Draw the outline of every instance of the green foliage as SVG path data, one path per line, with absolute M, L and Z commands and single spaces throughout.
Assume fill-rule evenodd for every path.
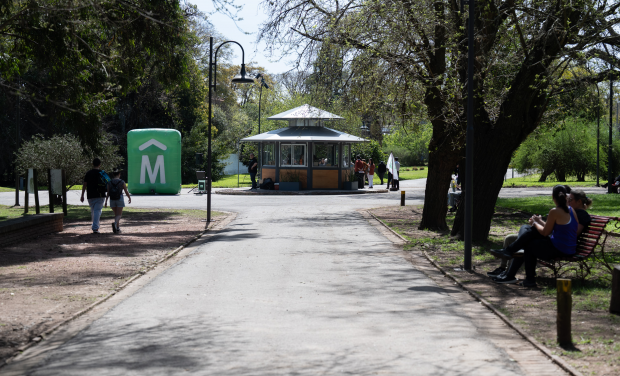
M 387 159 L 381 149 L 381 145 L 375 140 L 371 140 L 370 142 L 355 144 L 352 145 L 351 149 L 352 157 L 359 155 L 368 162 L 371 157 L 376 166 L 383 160 L 387 161 Z
M 396 128 L 391 134 L 384 136 L 383 145 L 383 150 L 386 155 L 393 151 L 394 156 L 399 157 L 399 162 L 403 165 L 409 166 L 424 165 L 424 161 L 428 161 L 429 152 L 428 149 L 432 134 L 432 128 L 431 124 L 426 122 L 419 125 L 412 130 L 407 131 L 401 127 Z
M 541 171 L 540 181 L 544 182 L 550 174 L 554 174 L 557 181 L 564 182 L 568 176 L 575 176 L 578 181 L 585 181 L 586 176 L 596 174 L 596 143 L 595 124 L 581 119 L 570 118 L 553 128 L 542 129 L 538 132 L 531 135 L 517 150 L 513 159 L 513 164 L 518 171 L 524 171 L 528 169 L 537 169 Z M 606 173 L 607 158 L 604 144 L 600 148 L 601 168 L 601 176 Z M 618 155 L 618 149 L 614 148 L 614 153 Z
M 99 158 L 102 162 L 101 168 L 108 171 L 121 165 L 123 160 L 118 151 L 118 147 L 113 144 L 110 136 L 106 134 L 99 137 L 98 148 L 99 152 L 95 152 L 88 146 L 83 146 L 77 137 L 68 134 L 64 135 L 56 135 L 46 140 L 40 135 L 34 136 L 31 140 L 24 143 L 17 154 L 16 164 L 20 174 L 25 174 L 28 168 L 33 168 L 40 170 L 38 182 L 42 184 L 47 184 L 47 174 L 42 172 L 52 169 L 63 169 L 66 173 L 67 183 L 69 187 L 76 184 L 81 184 L 85 173 L 92 168 L 92 162 L 95 157 Z
M 182 140 L 182 184 L 197 183 L 196 171 L 207 171 L 208 164 L 207 157 L 208 147 L 207 124 L 203 123 L 199 123 L 188 132 Z M 212 143 L 212 157 L 211 170 L 213 183 L 224 176 L 223 172 L 225 165 L 220 161 L 226 159 L 226 155 L 223 149 Z M 197 166 L 196 163 L 196 153 L 203 153 L 203 163 Z

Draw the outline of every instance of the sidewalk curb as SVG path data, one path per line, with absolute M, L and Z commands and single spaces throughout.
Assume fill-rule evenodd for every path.
M 502 313 L 495 308 L 479 294 L 465 286 L 459 281 L 449 272 L 446 271 L 440 266 L 428 255 L 426 251 L 422 250 L 422 252 L 426 259 L 437 269 L 443 274 L 451 279 L 461 288 L 470 294 L 473 298 L 477 300 L 483 305 L 490 310 L 509 326 L 530 343 L 566 372 L 573 376 L 584 376 L 584 375 L 558 356 L 553 354 L 549 349 L 521 329 Z M 369 211 L 366 211 L 375 219 L 395 235 L 407 243 L 411 243 L 406 239 L 397 233 L 382 221 Z
M 209 232 L 207 231 L 219 230 L 227 225 L 236 218 L 237 213 L 219 211 L 228 215 L 220 220 L 211 220 L 214 224 L 182 245 L 176 248 L 155 262 L 146 269 L 142 269 L 121 285 L 116 287 L 114 291 L 94 303 L 53 326 L 53 327 L 38 335 L 33 337 L 28 343 L 17 348 L 16 353 L 4 360 L 3 364 L 0 364 L 0 369 L 4 366 L 10 364 L 16 357 L 20 355 L 26 350 L 40 343 L 61 327 L 80 317 L 94 308 L 108 300 L 122 290 L 131 283 L 157 266 L 178 254 L 182 250 Z M 34 342 L 35 337 L 40 339 Z M 215 222 L 219 222 L 216 227 Z
M 286 191 L 264 190 L 254 191 L 244 190 L 222 189 L 215 192 L 215 194 L 226 195 L 246 195 L 250 196 L 257 195 L 297 195 L 302 196 L 325 195 L 349 195 L 372 194 L 390 193 L 387 189 L 359 190 L 321 190 L 315 191 L 311 190 L 297 191 Z

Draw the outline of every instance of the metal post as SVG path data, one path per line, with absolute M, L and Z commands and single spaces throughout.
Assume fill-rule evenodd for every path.
M 600 185 L 599 179 L 600 169 L 600 145 L 600 103 L 597 103 L 597 181 L 596 186 L 599 187 Z
M 571 283 L 570 279 L 559 278 L 556 280 L 557 294 L 557 341 L 560 346 L 568 346 L 572 345 L 571 327 L 572 294 Z
M 401 195 L 400 206 L 405 206 L 405 191 L 403 191 L 405 190 L 401 191 Z
M 207 220 L 206 227 L 207 229 L 211 220 L 211 187 L 212 169 L 211 160 L 212 156 L 211 143 L 212 131 L 211 133 L 212 121 L 212 92 L 215 88 L 212 85 L 213 53 L 213 37 L 210 37 L 210 45 L 209 68 L 209 73 L 208 78 L 209 82 L 208 99 L 208 143 L 207 164 L 208 162 L 207 173 Z
M 17 114 L 18 114 L 17 118 L 16 127 L 16 152 L 19 151 L 20 142 L 21 134 L 20 136 L 21 120 L 20 110 L 21 106 L 21 97 L 22 96 L 18 95 L 18 109 Z M 15 206 L 18 207 L 19 205 L 19 175 L 17 171 L 19 169 L 15 165 L 16 184 L 15 189 L 16 187 L 15 194 Z M 18 80 L 19 85 L 21 86 L 20 80 Z
M 610 313 L 620 314 L 620 266 L 615 264 L 612 274 L 612 284 L 610 304 Z
M 25 201 L 24 208 L 24 214 L 27 214 L 29 210 L 29 169 L 26 169 L 26 182 L 24 192 L 25 192 L 24 203 Z
M 40 214 L 39 194 L 38 191 L 38 178 L 37 169 L 33 169 L 33 182 L 34 190 L 35 206 L 35 210 L 36 214 Z
M 257 172 L 259 172 L 258 177 L 260 180 L 262 177 L 262 142 L 259 142 L 258 149 L 259 156 L 258 157 L 258 161 Z M 261 105 L 262 91 L 263 85 L 261 81 L 259 84 L 260 85 L 259 94 L 259 103 L 258 124 L 258 134 L 261 134 Z
M 67 202 L 66 177 L 66 173 L 64 169 L 63 169 L 61 175 L 62 173 L 62 193 L 63 211 L 65 218 L 68 214 L 67 207 Z
M 52 191 L 51 176 L 51 169 L 48 169 L 47 173 L 48 179 L 48 186 L 49 206 L 49 213 L 54 213 L 54 200 Z
M 612 186 L 613 182 L 612 169 L 612 164 L 613 160 L 612 153 L 612 128 L 613 106 L 613 80 L 610 80 L 610 86 L 609 109 L 609 134 L 608 157 L 608 193 L 612 193 L 614 187 Z
M 473 97 L 474 93 L 473 86 L 475 49 L 474 40 L 475 8 L 475 0 L 469 0 L 468 40 L 468 82 L 467 117 L 466 150 L 466 165 L 465 200 L 464 237 L 464 269 L 471 272 L 472 252 L 472 231 L 473 209 L 473 187 L 474 133 L 474 112 Z

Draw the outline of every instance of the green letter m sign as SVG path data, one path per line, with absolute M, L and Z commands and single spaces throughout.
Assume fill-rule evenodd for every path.
M 177 130 L 165 129 L 141 129 L 128 132 L 127 140 L 128 154 L 128 189 L 131 194 L 161 193 L 166 194 L 178 194 L 181 189 L 181 135 Z

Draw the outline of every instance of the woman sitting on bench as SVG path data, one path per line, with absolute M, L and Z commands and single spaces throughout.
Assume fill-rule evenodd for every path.
M 577 234 L 579 236 L 584 229 L 588 227 L 592 219 L 586 210 L 592 205 L 592 199 L 588 198 L 584 191 L 579 189 L 573 190 L 567 185 L 565 185 L 566 190 L 569 194 L 568 205 L 574 209 L 579 223 Z M 509 259 L 502 259 L 499 267 L 494 270 L 487 273 L 488 276 L 492 278 L 499 277 L 505 277 L 507 272 L 508 263 Z M 505 249 L 517 239 L 519 235 L 517 234 L 510 234 L 505 237 L 503 245 Z M 531 225 L 523 225 L 522 228 L 525 227 L 520 233 L 527 233 L 531 229 Z
M 525 257 L 519 258 L 514 258 L 505 276 L 494 278 L 496 283 L 517 283 L 516 274 L 520 267 L 525 263 L 526 278 L 521 285 L 525 287 L 536 287 L 535 274 L 537 259 L 549 260 L 566 255 L 571 255 L 576 252 L 577 240 L 577 232 L 579 223 L 572 207 L 567 207 L 568 195 L 565 185 L 558 185 L 553 188 L 552 197 L 556 206 L 549 211 L 547 222 L 543 221 L 541 216 L 534 215 L 529 219 L 530 227 L 522 226 L 516 241 L 504 249 L 491 251 L 495 256 L 507 259 L 513 258 L 513 254 L 523 248 Z

